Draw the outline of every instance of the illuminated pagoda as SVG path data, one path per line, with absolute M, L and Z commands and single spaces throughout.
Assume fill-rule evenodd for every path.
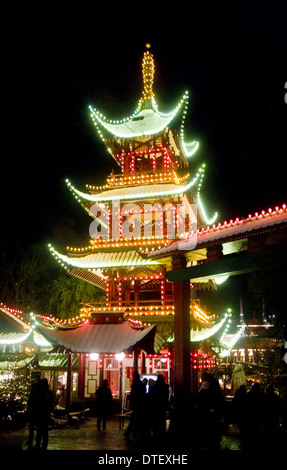
M 155 69 L 153 56 L 147 43 L 142 62 L 143 80 L 143 90 L 135 112 L 129 117 L 119 120 L 108 119 L 98 110 L 90 107 L 91 118 L 108 152 L 118 164 L 119 172 L 112 171 L 103 186 L 86 185 L 86 192 L 79 190 L 67 179 L 67 185 L 77 200 L 93 219 L 90 228 L 90 241 L 87 247 L 67 247 L 67 254 L 60 253 L 50 244 L 51 252 L 70 274 L 105 290 L 107 301 L 84 305 L 81 313 L 84 318 L 96 312 L 124 312 L 125 319 L 133 325 L 145 326 L 156 323 L 157 327 L 155 346 L 157 352 L 173 336 L 174 294 L 173 283 L 166 279 L 165 274 L 172 266 L 148 257 L 149 253 L 168 246 L 177 240 L 185 240 L 195 229 L 214 223 L 217 213 L 209 220 L 199 197 L 205 170 L 205 163 L 195 170 L 191 168 L 190 160 L 200 145 L 195 141 L 187 143 L 184 137 L 185 119 L 187 114 L 189 95 L 185 92 L 176 107 L 169 113 L 160 113 L 155 99 L 153 87 Z M 215 325 L 215 315 L 208 315 L 192 295 L 190 308 L 191 318 L 191 336 L 196 341 L 196 332 L 201 332 L 200 337 L 207 337 L 223 324 Z M 196 287 L 214 287 L 212 281 L 208 280 Z

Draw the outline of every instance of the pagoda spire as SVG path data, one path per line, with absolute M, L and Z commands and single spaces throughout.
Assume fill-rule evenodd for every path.
M 147 49 L 144 54 L 142 63 L 143 83 L 144 88 L 142 94 L 142 109 L 147 109 L 152 108 L 152 100 L 154 97 L 153 86 L 154 78 L 154 74 L 155 68 L 153 54 L 149 50 L 151 46 L 149 42 L 145 45 Z

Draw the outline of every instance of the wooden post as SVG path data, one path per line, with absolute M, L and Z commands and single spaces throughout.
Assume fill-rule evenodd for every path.
M 102 367 L 100 367 L 99 376 L 99 382 L 98 386 L 100 386 L 102 383 L 104 378 L 104 374 L 105 362 L 104 355 L 100 355 L 99 358 L 100 361 L 102 361 Z
M 80 355 L 79 353 L 79 358 L 78 377 L 78 395 L 79 399 L 83 400 L 84 398 L 84 389 L 85 369 L 85 355 L 81 353 Z
M 137 308 L 140 298 L 140 293 L 139 295 L 140 287 L 137 280 L 136 280 L 134 284 L 134 304 L 135 308 Z
M 72 360 L 73 356 L 71 352 L 69 350 L 68 355 L 67 374 L 67 380 L 66 399 L 66 409 L 69 410 L 71 405 L 71 400 L 72 382 Z
M 190 343 L 190 281 L 179 281 L 174 283 L 174 295 L 175 293 L 174 302 L 175 309 L 174 328 L 174 359 L 175 381 L 175 391 L 180 388 L 185 393 L 190 393 L 191 377 Z
M 174 369 L 174 385 L 175 407 L 174 421 L 175 439 L 179 439 L 179 442 L 184 443 L 187 438 L 186 427 L 186 417 L 189 413 L 191 385 L 191 369 L 190 346 L 190 280 L 174 282 Z M 186 259 L 182 256 L 173 260 L 173 268 L 176 269 L 186 267 Z
M 135 347 L 133 350 L 133 373 L 138 372 L 138 361 L 139 351 L 138 347 Z
M 145 359 L 146 357 L 144 351 L 141 351 L 141 373 L 144 374 L 146 373 L 146 368 Z

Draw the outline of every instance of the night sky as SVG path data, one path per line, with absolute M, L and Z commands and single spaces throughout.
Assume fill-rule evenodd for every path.
M 50 242 L 61 251 L 66 246 L 84 246 L 88 243 L 90 218 L 75 200 L 65 184 L 66 177 L 81 190 L 87 184 L 105 184 L 105 178 L 116 165 L 98 137 L 89 114 L 88 105 L 96 107 L 109 117 L 119 119 L 131 114 L 135 109 L 142 90 L 141 62 L 146 42 L 150 41 L 156 67 L 154 89 L 160 110 L 167 112 L 174 108 L 186 89 L 190 91 L 189 112 L 186 124 L 186 139 L 200 141 L 200 147 L 193 161 L 196 169 L 204 161 L 207 166 L 202 195 L 210 214 L 219 211 L 219 221 L 242 216 L 287 203 L 286 182 L 287 132 L 287 105 L 285 101 L 287 76 L 286 1 L 257 1 L 143 2 L 92 2 L 3 0 L 0 5 L 2 40 L 2 114 L 1 243 L 9 250 L 16 242 L 25 245 L 41 242 Z

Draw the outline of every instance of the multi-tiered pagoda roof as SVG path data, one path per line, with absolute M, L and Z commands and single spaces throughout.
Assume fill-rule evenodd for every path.
M 86 191 L 80 190 L 67 180 L 67 184 L 76 199 L 95 221 L 95 227 L 101 229 L 101 236 L 90 228 L 91 239 L 85 248 L 67 247 L 67 254 L 60 253 L 50 245 L 51 252 L 70 274 L 105 289 L 107 293 L 107 308 L 114 306 L 130 312 L 130 306 L 133 302 L 139 307 L 131 310 L 134 315 L 139 315 L 139 309 L 148 314 L 152 314 L 156 311 L 161 315 L 172 315 L 173 303 L 172 285 L 164 278 L 165 271 L 170 268 L 159 260 L 145 256 L 149 253 L 168 246 L 177 239 L 184 239 L 189 235 L 190 219 L 178 229 L 178 221 L 181 216 L 178 211 L 177 204 L 182 204 L 184 212 L 192 204 L 198 209 L 192 224 L 201 227 L 214 222 L 217 214 L 211 219 L 207 218 L 200 197 L 200 193 L 205 171 L 205 163 L 194 170 L 189 161 L 199 147 L 197 140 L 187 143 L 184 136 L 185 121 L 187 113 L 189 94 L 185 92 L 179 102 L 170 113 L 163 113 L 159 111 L 153 91 L 154 61 L 148 44 L 143 60 L 143 91 L 136 110 L 132 115 L 121 120 L 108 119 L 97 109 L 90 107 L 91 117 L 104 144 L 119 166 L 119 173 L 111 172 L 104 185 L 98 187 L 91 184 L 86 185 Z M 166 210 L 164 218 L 167 225 L 176 225 L 177 229 L 173 234 L 151 213 L 157 205 L 164 206 Z M 123 231 L 123 225 L 131 215 L 139 221 L 139 232 L 133 232 L 131 236 L 126 236 Z M 193 308 L 194 317 L 201 323 L 211 326 L 214 317 L 205 313 L 197 306 Z M 112 236 L 111 229 L 112 213 L 116 209 L 120 210 L 119 222 L 120 228 L 117 236 Z M 149 214 L 153 231 L 146 236 L 143 217 Z M 158 290 L 159 298 L 155 298 L 143 295 Z M 160 234 L 154 230 L 161 224 Z M 135 290 L 140 289 L 144 299 Z M 149 211 L 149 204 L 154 207 Z

